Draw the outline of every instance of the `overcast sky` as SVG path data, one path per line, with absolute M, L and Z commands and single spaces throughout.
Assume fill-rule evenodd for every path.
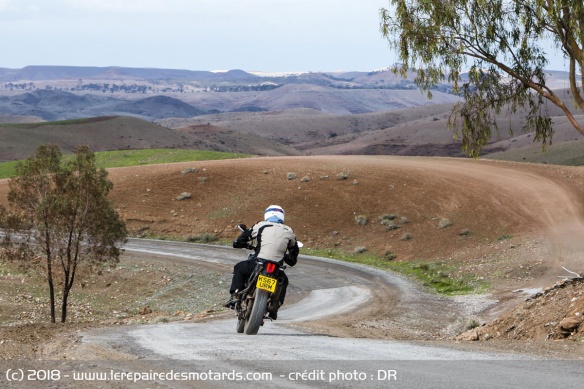
M 21 68 L 28 65 L 116 66 L 208 70 L 223 70 L 236 69 L 275 72 L 358 70 L 369 71 L 390 66 L 396 58 L 379 31 L 379 8 L 388 6 L 389 0 L 39 0 L 0 0 L 0 68 Z M 560 61 L 551 65 L 552 69 L 564 70 L 564 63 Z
M 296 71 L 373 70 L 391 65 L 396 60 L 379 31 L 379 8 L 388 6 L 388 0 L 97 0 L 0 0 L 0 67 L 19 68 L 29 65 L 64 65 L 144 67 L 201 70 Z

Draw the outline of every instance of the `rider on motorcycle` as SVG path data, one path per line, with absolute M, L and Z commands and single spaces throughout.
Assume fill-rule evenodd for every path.
M 254 271 L 256 264 L 256 258 L 275 261 L 292 266 L 296 265 L 299 249 L 293 229 L 284 224 L 285 212 L 279 205 L 271 205 L 264 211 L 264 220 L 255 224 L 249 229 L 244 230 L 233 243 L 233 248 L 246 248 L 251 247 L 250 241 L 254 241 L 255 251 L 248 259 L 240 262 L 234 266 L 232 282 L 230 289 L 231 298 L 224 306 L 232 308 L 237 300 L 237 292 L 243 290 L 246 280 Z M 282 286 L 278 300 L 271 303 L 268 308 L 269 317 L 276 320 L 279 307 L 284 303 L 288 281 L 287 277 L 283 271 L 281 275 L 283 279 Z

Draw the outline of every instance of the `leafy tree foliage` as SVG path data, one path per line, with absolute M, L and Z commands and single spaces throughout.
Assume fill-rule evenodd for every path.
M 7 232 L 4 239 L 4 248 L 13 248 L 10 252 L 13 257 L 30 265 L 42 264 L 49 287 L 51 322 L 56 322 L 55 284 L 62 284 L 61 322 L 66 322 L 68 299 L 79 270 L 84 264 L 86 269 L 94 269 L 93 265 L 114 264 L 119 261 L 120 245 L 128 235 L 125 226 L 107 198 L 112 186 L 104 169 L 96 169 L 94 154 L 85 146 L 79 147 L 73 159 L 64 161 L 57 145 L 40 145 L 31 157 L 16 165 L 16 177 L 10 180 L 8 200 L 11 207 L 10 212 L 0 208 L 0 219 Z M 14 232 L 18 232 L 18 239 L 9 239 Z
M 493 128 L 500 134 L 495 117 L 505 110 L 510 114 L 525 108 L 527 119 L 523 130 L 535 132 L 535 141 L 541 142 L 543 148 L 551 143 L 553 132 L 552 122 L 545 109 L 545 102 L 549 101 L 560 108 L 578 132 L 584 135 L 584 123 L 579 123 L 574 116 L 575 109 L 584 109 L 584 100 L 581 88 L 584 77 L 584 2 L 580 0 L 389 0 L 391 9 L 380 9 L 382 34 L 397 51 L 401 65 L 393 69 L 405 77 L 409 69 L 416 69 L 416 84 L 431 97 L 430 88 L 441 81 L 450 81 L 465 100 L 456 105 L 450 118 L 449 125 L 458 137 L 461 130 L 463 147 L 468 154 L 476 157 L 492 137 Z M 544 68 L 548 63 L 550 44 L 561 51 L 569 64 L 569 84 L 574 103 L 566 103 L 546 83 Z M 460 77 L 465 69 L 469 69 L 468 78 L 463 81 Z

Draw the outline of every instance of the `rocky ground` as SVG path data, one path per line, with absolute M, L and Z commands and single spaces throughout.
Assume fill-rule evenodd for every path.
M 584 342 L 584 337 L 579 329 L 584 320 L 584 278 L 579 275 L 574 278 L 568 278 L 528 297 L 521 303 L 499 318 L 470 330 L 460 335 L 455 339 L 472 341 L 495 339 L 521 340 L 530 339 L 542 339 L 546 341 L 565 340 L 576 342 Z
M 49 301 L 46 283 L 41 277 L 23 273 L 12 264 L 3 265 L 0 274 L 0 321 L 0 351 L 1 359 L 50 358 L 63 354 L 66 349 L 75 345 L 78 340 L 78 332 L 92 327 L 158 323 L 181 320 L 190 321 L 225 314 L 221 304 L 225 298 L 225 289 L 230 276 L 227 272 L 198 264 L 190 264 L 179 261 L 169 262 L 166 258 L 144 257 L 124 254 L 121 263 L 115 268 L 104 269 L 101 274 L 88 275 L 84 277 L 82 284 L 74 288 L 69 307 L 69 316 L 66 323 L 61 323 L 58 316 L 56 325 L 50 323 Z

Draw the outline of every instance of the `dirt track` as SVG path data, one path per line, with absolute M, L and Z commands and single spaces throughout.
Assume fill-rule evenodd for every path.
M 359 245 L 380 254 L 388 250 L 397 253 L 397 260 L 439 260 L 454 264 L 464 272 L 480 275 L 491 283 L 493 295 L 501 303 L 484 318 L 500 315 L 525 297 L 512 290 L 550 286 L 560 275 L 564 275 L 563 266 L 573 271 L 584 271 L 582 260 L 584 229 L 583 225 L 584 171 L 580 168 L 439 158 L 339 156 L 258 158 L 245 160 L 201 162 L 113 169 L 109 175 L 114 182 L 113 201 L 133 232 L 153 236 L 195 236 L 202 233 L 211 233 L 227 241 L 237 234 L 234 225 L 238 222 L 254 223 L 267 204 L 281 204 L 287 210 L 287 223 L 293 226 L 300 239 L 309 247 L 335 247 L 349 252 Z M 351 321 L 339 335 L 350 336 L 372 328 L 388 330 L 382 318 L 360 325 L 361 317 Z M 390 231 L 379 222 L 380 215 L 394 212 L 408 219 L 398 230 Z M 192 199 L 178 202 L 175 197 L 185 191 L 193 193 Z M 356 225 L 356 215 L 366 215 L 369 221 L 366 225 Z M 7 188 L 6 181 L 0 183 L 0 201 L 4 201 Z M 446 228 L 437 228 L 438 221 L 446 217 L 452 224 Z M 187 167 L 196 167 L 197 173 L 180 174 Z M 404 232 L 411 233 L 412 240 L 401 240 Z M 338 173 L 347 173 L 348 179 L 337 179 Z M 289 179 L 288 173 L 295 173 L 296 179 Z M 460 230 L 468 230 L 469 234 L 461 235 Z
M 580 193 L 570 191 L 534 169 L 532 171 L 515 169 L 513 165 L 502 163 L 488 165 L 469 161 L 463 162 L 451 159 L 438 162 L 424 160 L 404 161 L 403 166 L 418 167 L 429 173 L 433 171 L 437 174 L 442 174 L 446 171 L 451 171 L 450 179 L 459 181 L 456 185 L 467 194 L 472 191 L 487 203 L 498 208 L 494 213 L 503 212 L 524 222 L 524 233 L 543 234 L 549 239 L 551 250 L 547 260 L 551 272 L 562 266 L 584 270 L 581 256 L 584 251 L 584 202 Z M 583 169 L 577 169 L 581 175 Z
M 584 172 L 579 168 L 442 158 L 340 156 L 288 157 L 190 163 L 119 169 L 110 171 L 115 187 L 112 198 L 134 231 L 144 231 L 148 234 L 191 236 L 207 232 L 228 240 L 235 234 L 234 223 L 242 221 L 250 224 L 259 219 L 266 204 L 281 204 L 287 210 L 287 221 L 308 247 L 334 247 L 350 251 L 359 245 L 379 253 L 390 250 L 396 253 L 398 260 L 460 258 L 462 254 L 467 259 L 492 253 L 500 236 L 531 237 L 554 245 L 545 249 L 545 263 L 553 273 L 565 265 L 584 270 L 582 264 L 574 263 L 573 252 L 581 252 L 577 237 L 583 235 L 583 212 Z M 381 215 L 391 213 L 405 217 L 408 222 L 397 230 L 389 231 L 379 222 Z M 192 200 L 180 202 L 173 199 L 184 191 L 192 193 Z M 368 217 L 368 225 L 361 226 L 354 223 L 357 214 Z M 447 218 L 452 226 L 442 229 L 437 228 L 438 220 Z M 194 167 L 199 170 L 193 174 L 179 174 L 185 167 Z M 414 238 L 407 241 L 399 239 L 406 231 Z M 341 172 L 349 176 L 344 181 L 336 178 Z M 464 236 L 458 235 L 464 228 L 471 233 Z M 288 173 L 293 173 L 297 178 L 288 180 Z

